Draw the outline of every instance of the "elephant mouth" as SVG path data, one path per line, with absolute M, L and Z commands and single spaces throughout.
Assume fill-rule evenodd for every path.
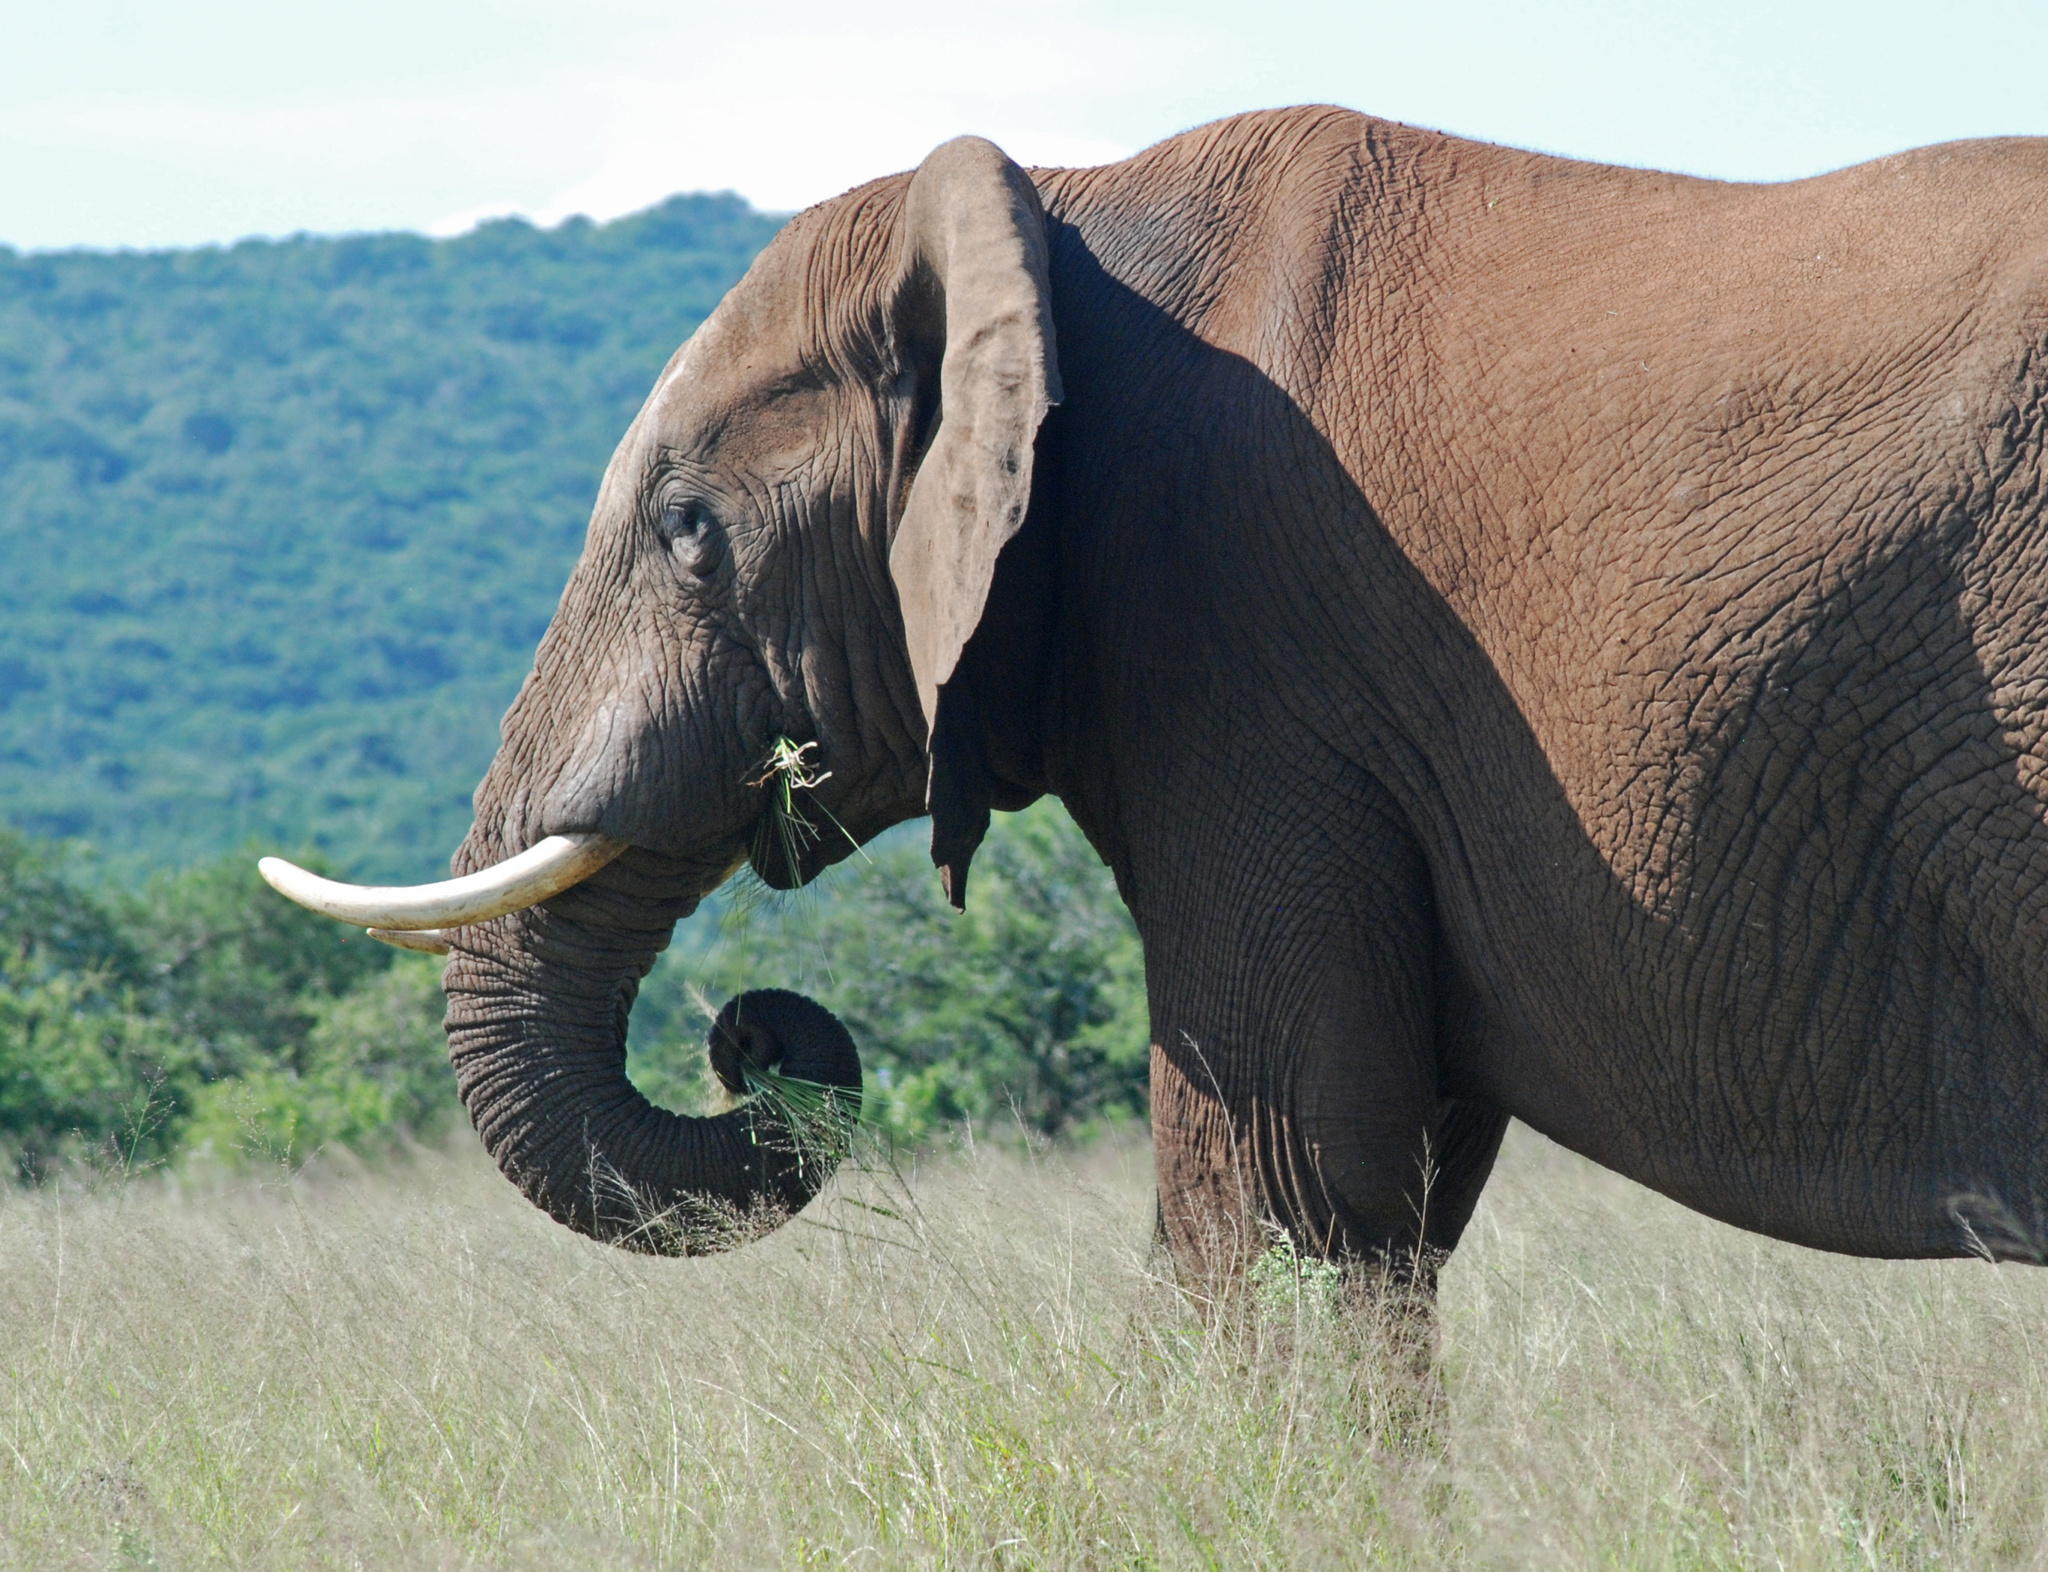
M 783 891 L 799 888 L 858 848 L 859 840 L 818 798 L 814 789 L 830 777 L 830 772 L 812 773 L 804 762 L 813 745 L 797 747 L 779 738 L 763 775 L 749 784 L 764 790 L 765 804 L 748 835 L 748 864 L 756 875 L 771 889 Z
M 757 819 L 748 839 L 748 865 L 766 886 L 779 892 L 802 887 L 849 853 L 854 844 L 850 837 L 813 805 L 800 804 L 794 813 L 774 804 Z M 817 825 L 820 818 L 825 821 L 822 829 Z

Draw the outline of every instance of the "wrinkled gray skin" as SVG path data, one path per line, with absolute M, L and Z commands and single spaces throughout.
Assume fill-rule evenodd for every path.
M 2048 1227 L 2048 554 L 2042 496 L 2048 297 L 2048 146 L 2021 140 L 1942 147 L 1783 187 L 1734 186 L 1557 161 L 1315 108 L 1222 121 L 1100 170 L 1024 172 L 971 141 L 798 217 L 671 364 L 610 465 L 583 555 L 506 728 L 459 871 L 571 830 L 626 838 L 634 851 L 545 908 L 461 932 L 448 974 L 451 1049 L 477 1128 L 510 1175 L 561 1220 L 611 1238 L 629 1231 L 613 1192 L 656 1206 L 710 1196 L 771 1219 L 805 1200 L 817 1176 L 770 1183 L 740 1122 L 686 1122 L 647 1107 L 622 1078 L 625 1011 L 671 926 L 743 860 L 765 807 L 759 767 L 776 735 L 817 743 L 821 803 L 860 840 L 926 809 L 955 895 L 988 813 L 1056 792 L 1113 868 L 1146 945 L 1162 1227 L 1188 1266 L 1228 1268 L 1273 1220 L 1315 1252 L 1425 1264 L 1456 1243 L 1511 1116 L 1710 1215 L 1805 1244 L 1874 1255 L 2037 1254 Z M 809 1024 L 784 1020 L 761 1054 L 819 1063 Z M 828 841 L 778 882 L 846 850 Z

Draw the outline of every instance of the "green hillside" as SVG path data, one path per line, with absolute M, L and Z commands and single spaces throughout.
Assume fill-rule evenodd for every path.
M 399 234 L 297 239 L 177 252 L 17 254 L 0 247 L 0 820 L 41 836 L 86 837 L 119 864 L 183 865 L 250 840 L 321 847 L 356 877 L 434 877 L 468 825 L 470 794 L 578 549 L 601 469 L 661 365 L 742 272 L 779 223 L 732 196 L 686 196 L 606 226 L 575 219 L 549 231 L 509 219 L 446 242 Z

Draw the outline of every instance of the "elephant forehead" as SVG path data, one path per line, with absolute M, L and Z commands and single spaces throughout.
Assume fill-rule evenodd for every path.
M 818 396 L 830 392 L 806 364 L 795 335 L 727 311 L 725 306 L 701 327 L 667 371 L 651 397 L 639 425 L 643 461 L 674 453 L 706 464 L 722 457 L 751 469 L 753 461 L 790 460 L 792 452 L 825 442 L 830 419 Z
M 657 386 L 656 395 L 705 396 L 733 401 L 761 395 L 805 369 L 805 348 L 816 336 L 814 309 L 806 283 L 808 247 L 803 236 L 785 232 L 769 245 L 687 341 Z
M 735 323 L 729 295 L 683 346 L 664 373 L 648 402 L 647 436 L 660 445 L 672 444 L 693 431 L 718 427 L 722 415 L 745 398 L 744 367 L 758 359 L 743 324 Z

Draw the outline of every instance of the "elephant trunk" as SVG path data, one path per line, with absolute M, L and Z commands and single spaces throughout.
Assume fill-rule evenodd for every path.
M 638 898 L 631 891 L 585 885 L 548 904 L 453 932 L 454 947 L 444 980 L 450 1050 L 462 1098 L 488 1151 L 528 1198 L 559 1221 L 597 1239 L 653 1254 L 704 1254 L 748 1242 L 778 1225 L 814 1197 L 843 1154 L 860 1097 L 860 1064 L 849 1034 L 828 1011 L 799 995 L 771 989 L 745 993 L 726 1004 L 711 1032 L 711 1062 L 728 1090 L 756 1094 L 726 1113 L 702 1119 L 654 1107 L 625 1077 L 626 1026 L 638 986 L 688 902 Z

